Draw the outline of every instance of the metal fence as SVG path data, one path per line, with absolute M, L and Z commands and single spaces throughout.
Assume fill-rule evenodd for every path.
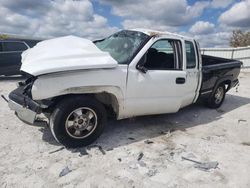
M 250 68 L 250 46 L 246 47 L 230 48 L 202 48 L 201 51 L 202 54 L 207 55 L 215 56 L 225 58 L 231 59 L 235 59 L 240 61 L 243 62 L 243 67 L 246 68 Z

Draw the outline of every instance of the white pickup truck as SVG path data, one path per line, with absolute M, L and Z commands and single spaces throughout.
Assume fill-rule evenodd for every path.
M 206 56 L 201 56 L 198 44 L 194 39 L 166 32 L 161 32 L 142 29 L 135 30 L 122 30 L 102 40 L 92 41 L 72 36 L 63 37 L 44 41 L 39 43 L 34 47 L 22 53 L 22 65 L 21 70 L 31 76 L 25 81 L 19 83 L 19 87 L 9 94 L 9 106 L 21 120 L 33 124 L 39 114 L 44 114 L 48 117 L 50 128 L 56 140 L 67 147 L 76 147 L 88 145 L 97 139 L 103 130 L 108 115 L 113 115 L 117 120 L 131 117 L 154 114 L 173 113 L 186 106 L 196 102 L 200 96 L 205 98 L 209 107 L 217 108 L 221 105 L 228 90 L 238 84 L 238 77 L 242 62 Z

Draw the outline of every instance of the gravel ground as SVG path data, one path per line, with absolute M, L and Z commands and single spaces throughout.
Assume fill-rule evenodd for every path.
M 219 187 L 246 188 L 250 187 L 250 176 L 249 172 L 250 162 L 250 129 L 249 125 L 250 119 L 250 72 L 245 72 L 240 75 L 241 85 L 237 93 L 235 88 L 227 94 L 224 105 L 220 109 L 214 110 L 208 109 L 199 103 L 181 110 L 176 114 L 142 117 L 126 120 L 109 122 L 103 135 L 91 146 L 84 148 L 69 150 L 56 143 L 46 125 L 28 126 L 16 118 L 13 112 L 9 110 L 6 102 L 0 99 L 0 187 L 85 187 L 115 187 L 151 187 Z M 182 160 L 182 156 L 198 161 L 205 162 L 218 161 L 218 168 L 205 171 L 195 167 L 193 162 Z M 0 93 L 6 95 L 15 87 L 18 78 L 0 78 Z

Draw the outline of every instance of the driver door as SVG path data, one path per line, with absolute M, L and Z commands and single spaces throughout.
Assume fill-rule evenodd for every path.
M 129 65 L 128 72 L 128 76 L 125 106 L 128 118 L 130 116 L 148 115 L 153 114 L 172 113 L 178 111 L 182 103 L 184 96 L 186 93 L 186 73 L 183 69 L 182 42 L 178 40 L 166 39 L 160 39 L 153 44 L 146 53 L 143 58 L 147 60 L 144 66 L 147 70 L 146 74 L 140 71 L 134 66 Z

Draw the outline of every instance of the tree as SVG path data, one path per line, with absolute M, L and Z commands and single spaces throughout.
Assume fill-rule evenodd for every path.
M 8 35 L 6 34 L 0 34 L 0 40 L 3 39 L 7 39 L 8 37 Z
M 249 46 L 250 44 L 250 32 L 245 32 L 245 33 L 240 30 L 234 30 L 230 39 L 230 46 L 234 47 L 238 47 Z

